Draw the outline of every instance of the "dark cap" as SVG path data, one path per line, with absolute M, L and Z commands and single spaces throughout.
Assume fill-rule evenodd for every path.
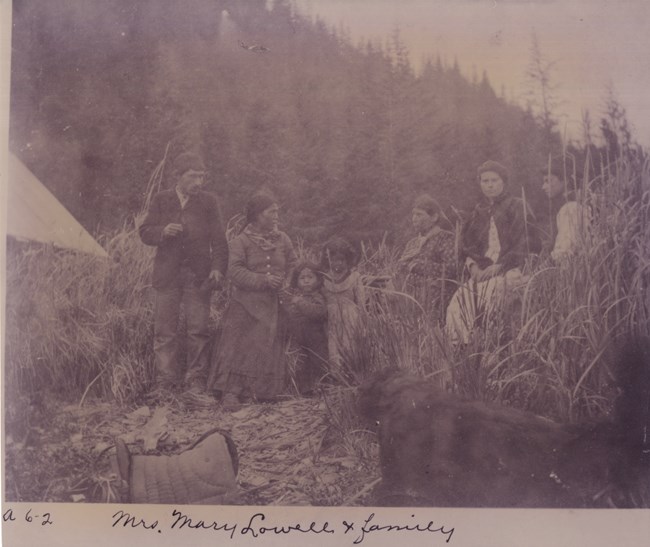
M 505 166 L 498 162 L 493 160 L 488 160 L 479 166 L 478 170 L 478 174 L 479 180 L 482 173 L 489 172 L 489 171 L 497 173 L 503 181 L 504 183 L 508 183 L 509 174 L 508 170 Z
M 184 152 L 176 157 L 173 163 L 173 171 L 177 176 L 181 176 L 189 170 L 193 170 L 202 172 L 205 171 L 205 165 L 200 155 L 190 152 Z

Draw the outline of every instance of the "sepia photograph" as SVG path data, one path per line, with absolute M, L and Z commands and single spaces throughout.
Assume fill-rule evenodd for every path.
M 142 544 L 145 538 L 213 543 L 288 545 L 321 544 L 505 545 L 510 524 L 512 545 L 565 545 L 644 544 L 650 531 L 650 66 L 650 5 L 641 0 L 184 0 L 3 0 L 7 125 L 3 127 L 2 218 L 6 219 L 2 273 L 3 537 L 24 546 L 51 530 L 76 545 L 73 530 L 56 522 L 102 513 L 98 541 Z M 534 539 L 521 539 L 536 514 L 562 525 Z M 618 520 L 624 528 L 589 537 L 590 522 L 601 528 Z M 493 519 L 504 524 L 499 536 L 484 536 L 480 527 Z

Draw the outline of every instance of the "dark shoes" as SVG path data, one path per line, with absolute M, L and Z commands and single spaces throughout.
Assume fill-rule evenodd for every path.
M 178 388 L 170 388 L 161 384 L 157 384 L 146 396 L 146 401 L 150 404 L 163 404 L 173 402 L 178 402 L 187 409 L 192 410 L 200 410 L 213 408 L 218 404 L 214 394 L 208 392 L 202 384 L 195 382 L 186 387 L 180 394 Z M 244 405 L 253 403 L 253 398 L 249 396 L 243 395 L 239 396 L 233 393 L 226 392 L 221 396 L 220 401 L 221 406 L 224 411 L 234 411 Z
M 238 409 L 241 405 L 241 403 L 238 396 L 232 393 L 226 393 L 222 396 L 221 403 L 222 408 L 226 411 L 230 411 Z
M 144 395 L 144 401 L 149 405 L 163 405 L 175 403 L 178 399 L 175 390 L 161 384 L 156 384 L 151 390 Z
M 224 393 L 221 399 L 221 404 L 222 408 L 226 411 L 230 411 L 235 410 L 239 408 L 244 405 L 248 405 L 254 403 L 255 401 L 253 397 L 249 395 L 240 395 L 238 396 L 233 393 Z
M 177 404 L 191 410 L 199 410 L 214 407 L 217 403 L 214 397 L 206 391 L 201 383 L 195 382 L 183 388 L 174 384 L 163 382 L 157 382 L 154 386 L 145 396 L 145 403 L 152 405 Z
M 202 409 L 214 407 L 217 403 L 213 396 L 208 393 L 202 386 L 195 384 L 190 386 L 182 393 L 181 398 L 186 407 L 196 409 Z

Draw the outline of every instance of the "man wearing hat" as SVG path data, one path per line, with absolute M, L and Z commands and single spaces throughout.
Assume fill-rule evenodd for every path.
M 221 284 L 228 262 L 228 247 L 221 221 L 217 199 L 213 194 L 203 191 L 205 168 L 200 156 L 186 151 L 174 160 L 172 171 L 176 186 L 155 195 L 139 231 L 142 242 L 157 248 L 154 262 L 152 283 L 155 290 L 154 323 L 154 347 L 157 389 L 167 392 L 180 386 L 193 393 L 202 392 L 205 386 L 209 357 L 210 334 L 208 328 L 211 294 L 213 289 Z M 179 360 L 181 306 L 186 320 L 186 365 L 184 375 Z

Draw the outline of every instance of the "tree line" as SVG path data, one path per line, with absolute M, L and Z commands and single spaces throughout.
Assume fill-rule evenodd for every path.
M 356 44 L 343 32 L 297 13 L 287 0 L 230 0 L 108 0 L 84 2 L 61 0 L 14 0 L 11 81 L 10 147 L 86 227 L 96 235 L 109 234 L 129 223 L 142 206 L 150 176 L 167 151 L 170 157 L 191 148 L 203 154 L 209 171 L 208 188 L 220 195 L 225 219 L 240 211 L 249 194 L 262 188 L 274 192 L 283 206 L 284 227 L 292 236 L 315 242 L 338 232 L 354 240 L 377 240 L 404 234 L 413 198 L 425 191 L 436 197 L 445 209 L 468 210 L 478 197 L 475 167 L 490 157 L 509 166 L 515 194 L 523 188 L 533 204 L 541 204 L 539 171 L 548 155 L 561 151 L 561 138 L 547 117 L 518 106 L 495 93 L 486 75 L 468 81 L 457 66 L 433 58 L 416 74 L 397 31 L 382 44 L 367 42 Z M 609 121 L 603 118 L 600 129 L 608 145 L 572 144 L 582 163 L 587 151 L 598 158 L 615 147 L 633 146 L 621 107 L 614 100 Z

